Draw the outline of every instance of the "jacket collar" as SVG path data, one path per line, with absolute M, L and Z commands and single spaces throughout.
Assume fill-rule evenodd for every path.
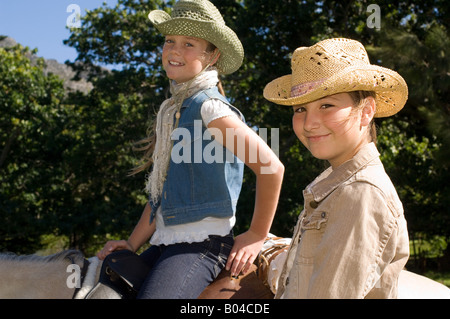
M 305 193 L 311 193 L 316 202 L 320 202 L 332 192 L 340 185 L 354 175 L 369 163 L 377 159 L 381 163 L 379 159 L 380 155 L 374 143 L 369 143 L 361 148 L 353 158 L 339 166 L 338 168 L 334 169 L 330 167 L 321 174 L 306 188 Z

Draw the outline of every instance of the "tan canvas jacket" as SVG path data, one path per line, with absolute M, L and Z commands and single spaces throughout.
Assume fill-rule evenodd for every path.
M 276 298 L 396 298 L 398 277 L 409 256 L 409 243 L 407 229 L 402 206 L 396 191 L 379 158 L 379 154 L 374 144 L 370 143 L 365 146 L 351 159 L 334 170 L 330 167 L 312 182 L 303 192 L 305 206 L 298 220 L 286 262 L 279 281 Z

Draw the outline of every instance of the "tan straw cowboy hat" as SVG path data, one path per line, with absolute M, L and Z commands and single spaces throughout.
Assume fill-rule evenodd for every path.
M 166 11 L 157 10 L 151 11 L 148 16 L 150 20 L 159 31 L 164 35 L 177 35 L 190 36 L 204 39 L 213 44 L 218 48 L 221 54 L 216 64 L 217 69 L 223 74 L 229 74 L 234 72 L 241 66 L 244 55 L 243 47 L 239 39 L 233 30 L 226 26 L 222 16 L 217 8 L 210 2 L 206 0 L 180 0 L 174 5 L 170 16 Z
M 299 47 L 293 54 L 291 63 L 292 74 L 278 78 L 267 84 L 264 90 L 264 97 L 271 102 L 282 105 L 295 105 L 304 104 L 334 94 L 355 91 L 374 91 L 376 95 L 377 110 L 374 117 L 385 117 L 393 115 L 402 109 L 406 102 L 408 95 L 407 85 L 403 78 L 393 70 L 370 64 L 366 50 L 360 42 L 354 40 L 341 38 L 334 38 L 319 42 L 311 47 Z

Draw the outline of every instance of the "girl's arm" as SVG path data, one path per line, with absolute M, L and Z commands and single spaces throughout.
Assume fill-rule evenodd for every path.
M 208 126 L 211 133 L 217 141 L 231 151 L 251 169 L 256 174 L 256 194 L 254 211 L 251 224 L 248 231 L 236 237 L 235 242 L 228 259 L 226 268 L 234 276 L 247 272 L 261 250 L 263 244 L 269 232 L 274 216 L 278 202 L 284 171 L 284 167 L 278 158 L 269 147 L 256 133 L 240 120 L 232 116 L 228 116 L 211 121 Z
M 151 206 L 147 203 L 139 221 L 135 227 L 133 231 L 128 240 L 118 240 L 108 241 L 100 252 L 97 253 L 97 257 L 102 261 L 107 255 L 116 250 L 128 249 L 135 252 L 151 237 L 155 230 L 155 219 L 150 225 Z

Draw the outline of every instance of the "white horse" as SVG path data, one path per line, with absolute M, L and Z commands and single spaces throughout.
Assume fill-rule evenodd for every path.
M 67 299 L 73 297 L 76 287 L 72 287 L 66 283 L 70 274 L 67 271 L 69 265 L 77 265 L 80 270 L 84 265 L 84 258 L 81 252 L 74 250 L 68 250 L 60 253 L 45 257 L 42 257 L 34 255 L 18 256 L 14 254 L 0 254 L 0 298 L 4 298 L 13 299 L 17 298 L 28 299 L 41 299 L 45 298 L 56 299 Z
M 86 260 L 81 252 L 74 250 L 68 250 L 60 253 L 45 257 L 41 257 L 33 255 L 19 256 L 12 254 L 0 254 L 0 299 L 81 299 L 86 298 L 97 284 L 102 263 L 97 257 L 92 257 Z M 254 265 L 252 272 L 239 279 L 229 279 L 229 275 L 221 274 L 218 279 L 207 288 L 200 298 L 206 298 L 229 299 L 234 297 L 241 298 L 266 298 L 276 292 L 277 282 L 286 254 L 290 239 L 282 238 L 277 238 L 273 236 L 267 240 L 259 257 L 258 266 Z M 444 285 L 425 277 L 403 270 L 399 278 L 399 299 L 450 299 L 450 289 Z M 94 294 L 96 298 L 115 298 L 119 296 L 112 290 L 104 289 L 99 293 Z

